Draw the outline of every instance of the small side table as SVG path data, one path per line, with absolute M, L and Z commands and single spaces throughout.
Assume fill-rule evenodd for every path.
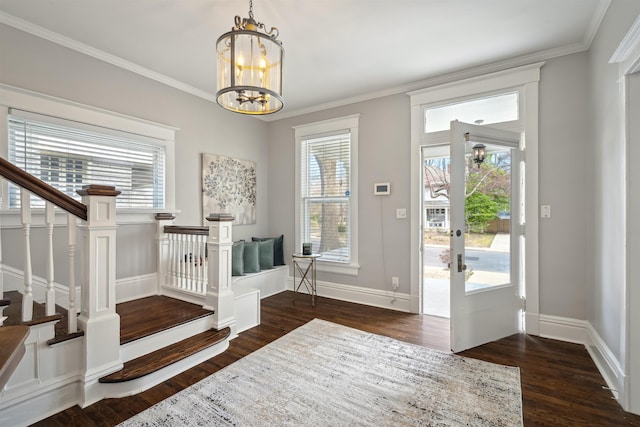
M 304 284 L 312 299 L 312 306 L 315 306 L 315 300 L 317 296 L 316 277 L 316 259 L 322 256 L 318 254 L 305 255 L 298 253 L 292 255 L 292 262 L 294 267 L 293 272 L 294 288 L 294 292 L 297 293 L 300 287 Z M 300 281 L 296 282 L 296 269 L 300 275 Z M 304 261 L 308 262 L 305 269 Z

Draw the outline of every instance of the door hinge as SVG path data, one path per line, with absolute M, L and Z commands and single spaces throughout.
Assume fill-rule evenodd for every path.
M 520 309 L 523 309 L 521 310 L 526 311 L 526 298 L 524 297 L 520 297 Z

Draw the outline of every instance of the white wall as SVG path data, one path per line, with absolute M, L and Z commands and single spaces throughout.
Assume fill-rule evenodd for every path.
M 640 2 L 629 0 L 617 0 L 612 2 L 589 51 L 589 78 L 590 108 L 593 158 L 590 165 L 593 190 L 593 236 L 589 246 L 593 249 L 589 266 L 588 320 L 621 365 L 625 367 L 625 271 L 627 267 L 625 262 L 626 250 L 625 245 L 626 177 L 626 155 L 622 127 L 623 122 L 618 80 L 618 65 L 607 63 L 620 42 L 640 12 Z
M 257 200 L 258 224 L 234 227 L 234 238 L 250 238 L 254 235 L 266 235 L 268 228 L 268 191 L 267 124 L 259 120 L 225 111 L 215 104 L 53 43 L 0 23 L 0 82 L 41 93 L 180 128 L 176 136 L 176 208 L 181 211 L 175 224 L 188 225 L 201 225 L 200 153 L 221 154 L 257 162 Z M 130 255 L 149 251 L 149 247 L 138 238 L 140 231 L 129 225 L 118 230 L 118 240 L 127 241 L 126 245 L 119 245 L 118 256 L 121 265 L 118 270 L 118 278 L 156 271 L 154 254 Z M 131 249 L 127 255 L 120 251 L 120 247 Z

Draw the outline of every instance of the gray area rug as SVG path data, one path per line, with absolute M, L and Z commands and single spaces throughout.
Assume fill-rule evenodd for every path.
M 519 369 L 444 353 L 320 320 L 315 319 L 310 322 L 201 381 L 126 421 L 120 426 L 203 426 L 226 425 L 249 426 L 479 426 L 522 426 L 521 390 Z

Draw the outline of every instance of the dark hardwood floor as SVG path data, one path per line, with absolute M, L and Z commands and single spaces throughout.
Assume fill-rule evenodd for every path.
M 297 295 L 295 301 L 290 291 L 262 300 L 262 324 L 242 333 L 232 341 L 227 351 L 159 385 L 137 395 L 120 399 L 106 399 L 83 409 L 76 406 L 35 424 L 41 426 L 113 426 L 213 373 L 287 333 L 314 318 L 319 318 L 370 332 L 429 347 L 446 351 L 448 347 L 448 320 L 404 313 L 322 298 L 312 308 L 309 297 Z M 523 397 L 524 426 L 603 426 L 640 425 L 640 417 L 624 412 L 608 391 L 603 389 L 604 382 L 583 346 L 529 336 L 516 335 L 466 351 L 462 355 L 497 363 L 520 367 Z

